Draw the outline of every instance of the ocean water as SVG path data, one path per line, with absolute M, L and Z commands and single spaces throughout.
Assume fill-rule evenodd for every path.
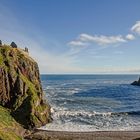
M 52 114 L 53 122 L 42 127 L 41 129 L 49 130 L 64 131 L 106 131 L 113 130 L 111 131 L 124 130 L 136 130 L 134 131 L 140 130 L 140 87 L 130 85 L 131 82 L 138 79 L 138 75 L 42 75 L 41 78 L 43 89 L 48 100 L 52 108 L 51 109 Z

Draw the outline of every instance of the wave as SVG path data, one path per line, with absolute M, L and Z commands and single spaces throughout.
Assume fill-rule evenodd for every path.
M 140 126 L 138 125 L 130 126 L 132 125 L 128 126 L 124 126 L 126 125 L 122 126 L 114 127 L 115 126 L 111 127 L 100 127 L 102 128 L 92 125 L 93 126 L 89 125 L 76 125 L 72 123 L 58 124 L 60 125 L 53 123 L 49 124 L 47 124 L 47 125 L 40 128 L 39 129 L 50 131 L 61 131 L 76 132 L 90 132 L 97 131 L 95 132 L 100 131 L 138 131 L 140 130 Z
M 126 115 L 124 114 L 129 115 L 140 115 L 140 111 L 129 111 L 127 112 L 120 112 L 110 113 L 113 115 Z
M 65 108 L 58 108 L 58 107 L 54 109 L 53 108 L 51 109 L 52 113 L 55 118 L 58 118 L 63 116 L 64 117 L 85 117 L 87 118 L 99 116 L 97 117 L 106 117 L 121 116 L 125 116 L 129 115 L 133 116 L 134 115 L 138 115 L 136 116 L 140 115 L 140 111 L 136 111 L 120 112 L 98 112 L 94 111 L 90 112 L 92 111 L 75 110 L 68 110 Z
M 140 115 L 140 111 L 131 111 L 126 113 L 130 114 L 128 115 Z
M 138 116 L 137 119 L 133 119 L 136 117 L 129 117 L 129 115 L 136 115 L 140 115 L 140 111 L 113 112 L 99 112 L 93 111 L 93 112 L 81 110 L 67 110 L 67 108 L 55 107 L 51 109 L 53 117 L 53 122 L 41 128 L 42 129 L 46 130 L 65 131 L 108 131 L 125 130 L 129 131 L 134 130 L 140 130 L 140 117 Z

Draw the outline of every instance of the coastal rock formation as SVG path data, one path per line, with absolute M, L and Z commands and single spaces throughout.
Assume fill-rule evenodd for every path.
M 130 84 L 133 85 L 140 86 L 140 77 L 138 81 L 134 81 L 133 83 Z
M 26 129 L 30 129 L 42 126 L 51 121 L 50 111 L 50 107 L 48 103 L 44 100 L 42 88 L 40 80 L 39 69 L 37 63 L 26 53 L 21 49 L 15 48 L 5 45 L 3 45 L 0 49 L 0 105 L 9 109 L 11 114 L 14 119 Z

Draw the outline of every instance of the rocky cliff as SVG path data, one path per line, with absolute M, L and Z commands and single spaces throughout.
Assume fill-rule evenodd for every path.
M 41 84 L 40 80 L 39 69 L 37 64 L 28 54 L 28 53 L 21 49 L 17 48 L 12 48 L 11 46 L 3 45 L 4 46 L 0 46 L 0 105 L 9 109 L 12 116 L 15 120 L 25 128 L 27 129 L 39 127 L 51 121 L 50 112 L 50 107 L 48 103 L 43 99 L 43 93 Z

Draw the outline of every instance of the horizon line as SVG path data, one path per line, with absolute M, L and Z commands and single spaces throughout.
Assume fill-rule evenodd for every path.
M 139 74 L 137 73 L 40 73 L 40 75 L 140 75 L 140 72 Z

